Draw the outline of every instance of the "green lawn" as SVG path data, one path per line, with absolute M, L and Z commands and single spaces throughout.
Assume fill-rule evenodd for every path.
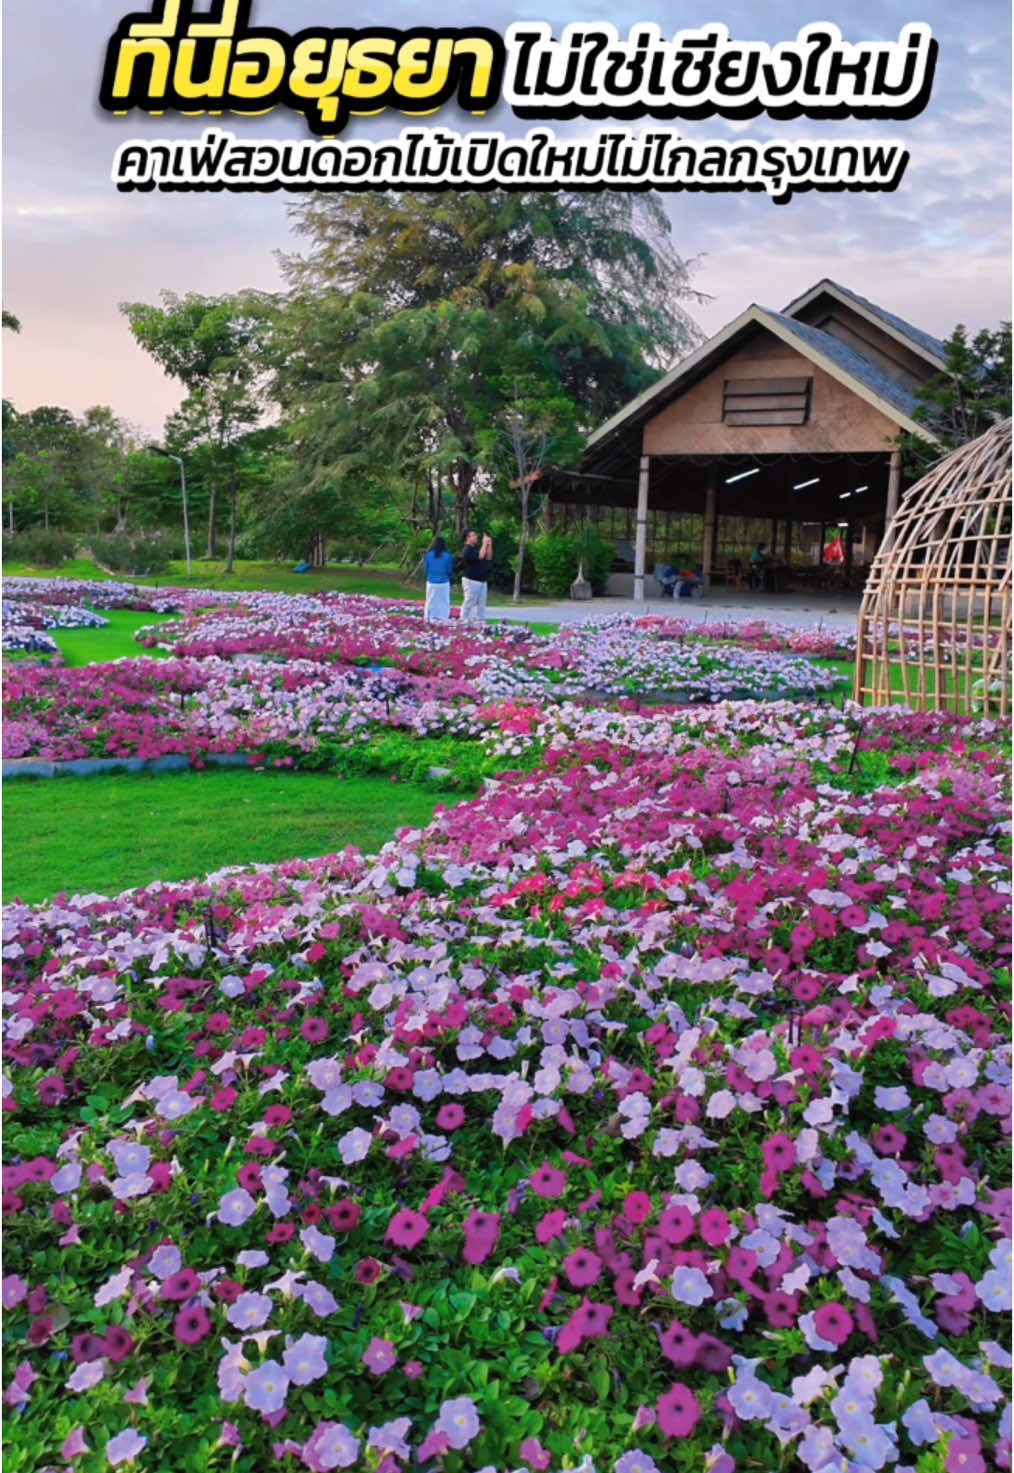
M 264 591 L 294 593 L 326 590 L 422 601 L 425 592 L 422 580 L 407 583 L 399 570 L 386 567 L 360 567 L 353 565 L 331 565 L 302 574 L 293 573 L 291 563 L 259 562 L 237 560 L 233 574 L 225 573 L 222 559 L 193 559 L 193 576 L 188 580 L 184 561 L 173 561 L 168 571 L 156 577 L 123 575 L 123 580 L 150 587 L 174 586 L 242 591 Z M 87 560 L 75 559 L 56 569 L 37 569 L 12 561 L 3 562 L 2 572 L 7 576 L 56 576 L 108 579 L 108 575 Z M 511 604 L 510 595 L 490 590 L 488 601 L 491 606 L 501 607 Z M 533 596 L 522 601 L 536 603 L 545 601 Z
M 77 667 L 124 657 L 150 656 L 167 658 L 170 652 L 154 648 L 148 650 L 132 637 L 136 629 L 167 621 L 170 616 L 124 609 L 101 611 L 109 621 L 106 627 L 59 630 L 51 631 L 67 665 Z
M 111 894 L 158 879 L 175 880 L 201 876 L 222 866 L 314 856 L 353 844 L 365 852 L 375 852 L 401 825 L 424 826 L 438 802 L 451 803 L 461 796 L 380 778 L 341 778 L 328 774 L 209 769 L 197 772 L 8 780 L 2 787 L 4 837 L 3 900 L 43 901 L 61 890 Z

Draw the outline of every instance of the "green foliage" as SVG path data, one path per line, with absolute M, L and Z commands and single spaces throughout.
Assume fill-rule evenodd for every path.
M 69 533 L 54 529 L 46 529 L 40 525 L 13 534 L 5 533 L 3 539 L 4 558 L 16 559 L 36 568 L 55 568 L 74 555 L 77 539 Z
M 163 573 L 168 570 L 174 548 L 169 539 L 161 531 L 135 531 L 90 538 L 90 550 L 100 564 L 116 572 L 134 575 L 151 575 Z
M 567 596 L 582 564 L 585 576 L 591 584 L 594 594 L 604 594 L 614 551 L 612 544 L 604 541 L 592 527 L 580 532 L 544 532 L 531 543 L 538 593 L 554 598 Z
M 970 342 L 964 324 L 959 324 L 944 345 L 945 368 L 915 391 L 919 404 L 912 417 L 935 435 L 938 445 L 904 432 L 898 438 L 913 478 L 919 477 L 944 453 L 970 441 L 1012 413 L 1012 328 L 1008 320 L 995 331 L 982 328 Z
M 235 527 L 238 440 L 261 416 L 258 387 L 264 364 L 261 348 L 270 315 L 263 300 L 255 295 L 207 297 L 192 292 L 182 297 L 166 292 L 159 307 L 137 302 L 120 304 L 136 340 L 170 376 L 179 380 L 188 391 L 178 411 L 167 420 L 167 439 L 177 454 L 203 444 L 209 464 L 208 556 L 215 556 L 217 496 L 228 484 L 232 503 L 231 527 Z M 230 534 L 230 563 L 234 554 L 234 540 Z
M 311 243 L 308 257 L 285 262 L 294 291 L 274 324 L 275 393 L 292 422 L 294 459 L 305 487 L 331 482 L 339 499 L 383 467 L 418 525 L 436 529 L 447 490 L 454 507 L 454 534 L 462 535 L 473 498 L 501 473 L 502 420 L 521 383 L 526 401 L 567 408 L 557 419 L 587 429 L 643 388 L 653 375 L 648 359 L 668 359 L 695 336 L 679 301 L 690 295 L 688 267 L 667 246 L 668 220 L 655 197 L 624 194 L 468 193 L 315 196 L 294 206 L 297 228 Z

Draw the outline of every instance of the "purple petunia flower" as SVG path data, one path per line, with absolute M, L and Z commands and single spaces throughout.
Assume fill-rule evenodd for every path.
M 282 1409 L 289 1387 L 289 1377 L 283 1366 L 273 1359 L 269 1359 L 245 1377 L 243 1392 L 245 1404 L 251 1409 L 269 1415 Z
M 358 1459 L 360 1442 L 343 1423 L 326 1421 L 318 1423 L 310 1437 L 304 1445 L 301 1454 L 304 1464 L 316 1473 L 331 1473 L 332 1469 L 352 1467 Z
M 326 1337 L 303 1334 L 287 1348 L 283 1355 L 283 1366 L 292 1383 L 298 1385 L 306 1385 L 326 1374 L 327 1364 L 325 1357 L 328 1342 Z
M 460 1397 L 442 1402 L 433 1430 L 441 1432 L 446 1436 L 450 1447 L 457 1450 L 464 1449 L 478 1433 L 480 1425 L 477 1409 L 474 1402 L 469 1397 Z
M 256 1200 L 243 1188 L 236 1188 L 224 1194 L 220 1199 L 216 1215 L 219 1221 L 229 1226 L 239 1226 L 246 1222 L 256 1209 Z
M 131 1427 L 127 1427 L 106 1441 L 105 1454 L 108 1462 L 114 1466 L 122 1462 L 132 1461 L 142 1452 L 149 1439 Z
M 248 1330 L 257 1329 L 265 1323 L 273 1309 L 273 1302 L 268 1295 L 252 1292 L 244 1292 L 227 1308 L 226 1317 L 230 1324 L 239 1329 Z

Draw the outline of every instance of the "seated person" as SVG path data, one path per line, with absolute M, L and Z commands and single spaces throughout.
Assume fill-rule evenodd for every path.
M 691 598 L 694 592 L 703 582 L 703 565 L 699 563 L 692 568 L 684 568 L 679 570 L 675 596 L 682 598 Z
M 672 597 L 677 581 L 677 574 L 672 565 L 663 562 L 654 564 L 654 576 L 660 587 L 662 596 Z
M 750 559 L 751 587 L 760 587 L 767 591 L 773 591 L 775 585 L 774 560 L 767 552 L 765 542 L 759 542 L 751 552 Z

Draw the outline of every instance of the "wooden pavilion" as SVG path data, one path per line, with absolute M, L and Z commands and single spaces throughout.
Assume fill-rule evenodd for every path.
M 612 579 L 610 591 L 643 600 L 655 562 L 700 563 L 706 588 L 716 579 L 745 584 L 751 545 L 763 540 L 779 566 L 783 586 L 805 586 L 832 576 L 823 563 L 823 549 L 830 536 L 841 536 L 843 561 L 833 574 L 841 587 L 858 587 L 899 504 L 902 456 L 893 442 L 901 429 L 934 438 L 913 420 L 916 388 L 945 367 L 942 342 L 826 278 L 779 311 L 752 305 L 594 432 L 578 468 L 549 473 L 546 525 L 569 527 L 592 521 L 615 543 L 628 579 Z

